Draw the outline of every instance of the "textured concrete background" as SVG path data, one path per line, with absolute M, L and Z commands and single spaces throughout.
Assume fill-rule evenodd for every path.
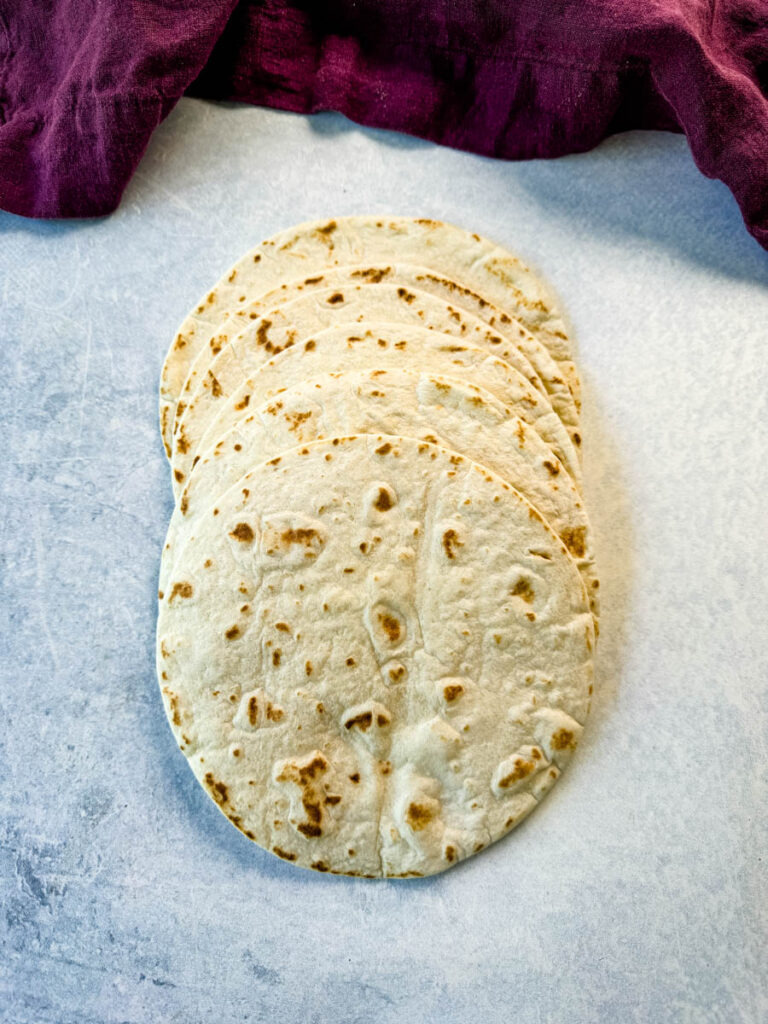
M 655 134 L 620 137 L 590 154 L 553 162 L 505 165 L 352 126 L 334 115 L 315 119 L 185 101 L 158 133 L 117 215 L 97 223 L 37 224 L 0 216 L 0 376 L 3 386 L 0 482 L 3 560 L 0 611 L 0 1020 L 5 1024 L 149 1024 L 153 1022 L 445 1022 L 762 1022 L 766 1021 L 766 715 L 768 572 L 768 258 L 745 233 L 728 191 L 698 176 L 682 139 Z M 551 278 L 573 319 L 585 383 L 586 476 L 604 582 L 598 696 L 585 741 L 572 767 L 540 809 L 506 840 L 444 876 L 419 882 L 370 883 L 301 873 L 255 848 L 229 825 L 195 783 L 165 723 L 153 669 L 156 572 L 171 496 L 156 424 L 156 389 L 164 350 L 185 311 L 232 260 L 259 238 L 308 217 L 387 211 L 451 219 L 516 248 Z

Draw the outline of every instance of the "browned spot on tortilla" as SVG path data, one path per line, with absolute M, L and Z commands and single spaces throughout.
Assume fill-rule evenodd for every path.
M 405 817 L 406 822 L 413 830 L 417 832 L 421 831 L 427 827 L 434 817 L 432 810 L 425 805 L 413 802 L 408 805 Z
M 509 592 L 513 596 L 519 597 L 526 603 L 532 603 L 535 597 L 535 593 L 530 583 L 525 578 L 520 578 Z
M 305 672 L 307 677 L 311 676 L 313 671 L 313 667 L 311 661 L 305 661 Z
M 391 443 L 387 442 L 376 449 L 375 450 L 377 454 L 384 455 L 388 454 L 392 449 Z
M 395 643 L 400 639 L 401 633 L 401 625 L 397 618 L 385 612 L 380 612 L 378 615 L 379 622 L 391 643 Z
M 250 722 L 251 726 L 255 726 L 258 718 L 258 701 L 255 695 L 249 698 L 247 710 L 249 722 Z
M 443 547 L 448 558 L 453 560 L 455 557 L 455 548 L 463 546 L 463 542 L 460 541 L 456 530 L 452 529 L 448 529 L 443 534 L 442 541 Z
M 386 488 L 380 487 L 376 498 L 373 503 L 375 508 L 379 511 L 386 511 L 392 508 L 394 504 L 391 494 Z
M 321 235 L 330 236 L 337 228 L 337 224 L 335 220 L 332 220 L 322 227 L 316 229 L 316 233 Z
M 543 464 L 550 474 L 550 475 L 554 477 L 558 475 L 560 471 L 560 466 L 550 460 L 544 460 Z
M 209 789 L 214 800 L 221 806 L 225 805 L 228 801 L 229 797 L 227 786 L 222 781 L 217 781 L 212 772 L 207 772 L 204 777 L 205 783 Z
M 243 398 L 239 403 L 235 404 L 234 408 L 239 411 L 245 409 L 249 404 L 250 398 L 250 394 L 246 394 Z
M 460 684 L 450 684 L 445 686 L 443 692 L 444 699 L 449 703 L 454 701 L 460 697 L 464 692 L 464 687 Z
M 279 631 L 287 633 L 290 633 L 290 627 L 286 622 L 279 622 L 275 623 L 275 628 Z
M 211 370 L 207 371 L 211 382 L 211 391 L 212 395 L 216 398 L 221 397 L 223 392 L 220 383 Z
M 498 784 L 499 788 L 507 788 L 511 785 L 525 778 L 534 771 L 535 766 L 532 761 L 527 761 L 521 758 L 516 758 L 514 762 L 514 768 L 510 773 L 500 780 Z
M 279 666 L 281 662 L 281 653 L 282 653 L 280 649 L 275 649 L 272 654 L 272 662 L 274 666 Z
M 373 715 L 371 711 L 366 711 L 350 718 L 344 724 L 347 730 L 357 727 L 362 731 L 366 731 L 371 727 L 373 719 Z
M 240 631 L 239 626 L 234 625 L 225 632 L 225 636 L 228 640 L 232 640 L 240 635 Z
M 326 795 L 324 802 L 327 805 L 336 805 L 341 802 L 342 798 L 340 795 Z
M 354 784 L 358 784 L 360 781 L 360 774 L 356 772 L 350 775 L 349 778 Z
M 354 271 L 351 276 L 356 277 L 364 278 L 367 282 L 376 284 L 381 282 L 383 278 L 391 272 L 391 268 L 388 267 L 384 269 L 378 268 L 371 268 Z
M 183 424 L 180 428 L 178 437 L 175 441 L 175 449 L 181 454 L 186 454 L 189 450 L 189 441 L 186 436 Z
M 348 657 L 346 660 L 346 665 L 349 667 L 353 667 L 357 664 L 356 663 L 355 659 L 352 657 Z
M 315 870 L 319 872 L 329 872 L 329 866 L 325 862 L 321 861 L 316 861 L 311 863 L 310 867 Z
M 162 692 L 168 697 L 168 701 L 171 712 L 172 721 L 174 725 L 179 726 L 181 723 L 181 718 L 179 710 L 179 700 L 178 696 L 165 686 Z
M 562 750 L 575 747 L 574 736 L 573 731 L 562 728 L 552 735 L 550 743 L 554 750 Z
M 263 319 L 256 331 L 257 345 L 265 347 L 269 350 L 271 350 L 271 343 L 269 342 L 268 335 L 269 330 L 272 325 L 272 321 Z
M 242 543 L 252 543 L 255 536 L 252 527 L 246 523 L 242 522 L 237 524 L 235 528 L 230 532 L 230 536 Z
M 334 305 L 344 301 L 344 295 L 340 292 L 335 292 L 327 299 L 327 303 Z
M 311 411 L 306 411 L 304 412 L 285 413 L 285 418 L 290 431 L 293 432 L 297 430 L 302 423 L 311 417 Z
M 266 713 L 267 719 L 274 722 L 279 722 L 284 716 L 284 711 L 280 708 L 275 706 L 270 702 L 267 703 Z
M 177 482 L 180 483 L 184 481 L 185 476 L 183 472 L 178 469 L 174 469 L 174 476 Z
M 450 845 L 445 847 L 444 854 L 446 860 L 451 863 L 455 860 L 456 856 L 456 851 L 454 847 Z
M 193 594 L 193 587 L 191 583 L 187 582 L 178 582 L 173 585 L 172 591 L 169 597 L 169 605 L 177 595 L 183 598 L 190 598 Z
M 561 532 L 560 536 L 570 553 L 574 556 L 579 558 L 585 556 L 586 546 L 586 527 L 581 526 L 566 529 Z
M 318 536 L 318 531 L 313 528 L 288 528 L 280 536 L 281 541 L 286 544 L 298 543 L 309 546 L 314 538 Z
M 164 598 L 164 592 L 159 590 L 158 593 L 158 599 L 161 600 Z
M 581 435 L 577 432 L 574 431 L 571 436 L 574 443 L 577 447 L 581 445 L 582 441 Z
M 343 571 L 346 574 L 351 574 L 355 572 L 355 571 L 354 567 L 345 567 Z
M 398 287 L 397 292 L 398 296 L 402 299 L 408 304 L 411 304 L 416 298 L 414 294 L 403 287 Z
M 400 681 L 405 674 L 406 670 L 404 666 L 400 665 L 400 666 L 390 668 L 388 671 L 388 674 L 391 681 L 395 683 Z
M 181 335 L 178 335 L 175 341 L 174 346 L 174 350 L 179 350 L 186 346 L 187 343 L 185 338 Z
M 297 859 L 297 855 L 294 853 L 286 851 L 279 847 L 276 846 L 272 848 L 272 852 L 281 858 L 288 861 L 294 861 Z

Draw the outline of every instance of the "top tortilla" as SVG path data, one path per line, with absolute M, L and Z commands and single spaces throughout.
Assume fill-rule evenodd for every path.
M 582 579 L 566 548 L 528 502 L 495 474 L 455 453 L 416 439 L 363 435 L 325 440 L 291 450 L 250 472 L 215 503 L 177 557 L 171 585 L 160 606 L 158 625 L 158 675 L 171 728 L 195 775 L 221 810 L 246 836 L 295 865 L 346 874 L 397 877 L 433 874 L 477 852 L 519 823 L 555 782 L 578 740 L 590 705 L 594 633 Z

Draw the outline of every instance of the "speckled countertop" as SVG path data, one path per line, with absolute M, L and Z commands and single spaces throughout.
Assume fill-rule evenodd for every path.
M 467 1022 L 510 1024 L 709 1022 L 760 1024 L 767 1019 L 766 682 L 768 678 L 768 258 L 745 232 L 726 188 L 699 176 L 681 138 L 656 134 L 622 136 L 585 155 L 548 163 L 502 164 L 355 127 L 333 115 L 314 119 L 185 100 L 155 137 L 118 214 L 102 221 L 40 224 L 0 215 L 0 323 L 2 547 L 0 618 L 0 1020 L 5 1024 Z M 551 796 L 512 836 L 443 876 L 416 882 L 367 882 L 301 873 L 254 847 L 231 827 L 197 786 L 167 728 L 153 672 L 156 572 L 172 495 L 156 425 L 157 381 L 166 345 L 187 308 L 233 259 L 260 238 L 300 220 L 343 213 L 388 211 L 450 219 L 515 248 L 550 277 L 572 317 L 584 380 L 587 489 L 603 580 L 597 698 L 580 753 Z

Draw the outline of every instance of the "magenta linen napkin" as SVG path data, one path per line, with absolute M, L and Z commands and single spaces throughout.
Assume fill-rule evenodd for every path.
M 590 149 L 607 135 L 637 127 L 684 131 L 700 171 L 725 182 L 737 198 L 749 231 L 768 249 L 768 0 L 326 0 L 46 0 L 0 0 L 0 207 L 29 217 L 70 217 L 106 214 L 115 208 L 155 129 L 183 94 L 239 101 L 307 113 L 336 109 L 358 123 L 403 131 L 454 147 L 506 159 L 555 156 Z

